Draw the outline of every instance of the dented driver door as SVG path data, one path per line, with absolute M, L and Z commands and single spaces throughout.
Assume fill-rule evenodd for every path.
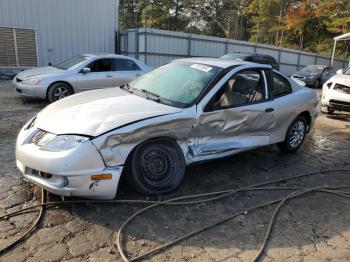
M 205 105 L 199 105 L 197 118 L 192 130 L 188 144 L 189 148 L 189 152 L 194 160 L 207 159 L 227 155 L 259 146 L 268 145 L 270 142 L 270 136 L 275 126 L 276 122 L 274 111 L 273 101 L 268 99 L 268 94 L 266 74 L 260 69 L 248 69 L 237 72 L 227 79 L 215 92 Z M 252 92 L 260 93 L 250 100 Z

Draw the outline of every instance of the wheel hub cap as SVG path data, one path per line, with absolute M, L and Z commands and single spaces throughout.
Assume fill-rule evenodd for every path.
M 294 148 L 299 146 L 303 140 L 305 133 L 306 130 L 304 122 L 300 121 L 297 121 L 292 128 L 289 140 L 290 146 L 294 147 Z
M 161 180 L 168 175 L 171 170 L 171 158 L 169 155 L 169 153 L 161 149 L 156 149 L 158 150 L 153 150 L 145 154 L 143 160 L 142 166 L 143 172 L 147 178 L 153 181 L 156 181 Z
M 54 92 L 54 96 L 56 99 L 57 100 L 64 98 L 68 95 L 68 92 L 67 88 L 63 87 L 58 87 Z

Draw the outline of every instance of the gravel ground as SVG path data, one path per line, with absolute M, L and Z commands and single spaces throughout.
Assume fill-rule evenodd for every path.
M 281 154 L 275 146 L 269 146 L 247 152 L 231 157 L 199 164 L 188 167 L 184 182 L 178 190 L 164 198 L 240 187 L 256 183 L 313 171 L 339 168 L 350 169 L 350 115 L 337 114 L 331 117 L 320 115 L 313 130 L 308 136 L 302 148 L 295 154 Z M 1 257 L 1 261 L 122 261 L 115 250 L 110 251 L 118 229 L 126 218 L 143 206 L 141 205 L 109 205 L 83 204 L 47 210 L 37 231 L 26 240 Z M 316 193 L 290 201 L 282 210 L 273 230 L 272 237 L 264 256 L 264 261 L 350 261 L 350 209 L 349 200 L 330 195 Z M 244 193 L 213 202 L 189 206 L 160 207 L 147 212 L 135 219 L 125 232 L 124 243 L 128 251 L 128 256 L 133 257 L 195 229 L 215 221 L 227 215 L 266 201 L 285 196 L 288 192 L 255 192 Z M 273 209 L 269 207 L 236 218 L 220 226 L 197 235 L 150 258 L 149 261 L 250 261 L 258 251 L 263 240 Z M 0 215 L 37 203 L 40 197 L 40 190 L 34 186 L 25 182 L 16 168 L 14 148 L 17 133 L 24 123 L 44 106 L 46 102 L 20 99 L 14 92 L 9 81 L 2 81 L 0 87 Z M 0 248 L 20 236 L 34 221 L 38 213 L 27 213 L 0 222 Z M 324 185 L 335 186 L 350 185 L 350 173 L 338 173 L 334 172 L 288 182 L 288 185 L 311 187 Z M 128 185 L 122 182 L 117 198 L 124 199 L 145 199 L 129 189 Z M 60 200 L 57 197 L 50 195 L 50 200 Z

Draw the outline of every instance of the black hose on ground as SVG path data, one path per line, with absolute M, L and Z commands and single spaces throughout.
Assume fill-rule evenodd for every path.
M 332 193 L 336 194 L 340 196 L 345 196 L 350 198 L 350 192 L 348 196 L 346 192 L 338 191 L 327 189 L 327 186 L 323 189 L 318 187 L 313 189 L 304 189 L 298 188 L 299 191 L 294 192 L 291 194 L 299 193 L 298 195 L 291 197 L 290 195 L 286 196 L 289 198 L 281 198 L 264 203 L 241 211 L 228 216 L 220 220 L 206 226 L 200 228 L 184 235 L 169 242 L 138 256 L 131 259 L 127 258 L 122 247 L 121 242 L 123 226 L 125 227 L 126 224 L 122 226 L 118 233 L 117 242 L 119 252 L 125 262 L 129 262 L 138 261 L 144 259 L 180 242 L 200 233 L 220 225 L 241 215 L 245 215 L 251 212 L 283 201 L 282 206 L 286 201 L 296 197 L 300 195 L 305 194 L 309 192 L 323 192 Z M 256 257 L 253 261 L 258 261 L 266 247 L 272 228 L 276 215 L 275 215 L 270 222 L 270 226 L 267 233 L 264 241 Z M 278 187 L 272 187 L 268 188 L 250 188 L 243 191 L 264 190 L 287 190 L 288 188 L 281 189 Z M 138 215 L 149 209 L 148 207 L 143 209 L 136 212 L 133 216 L 129 217 L 129 222 Z M 295 188 L 291 188 L 290 190 L 295 190 Z M 350 185 L 346 187 L 346 188 L 350 188 Z
M 179 197 L 171 199 L 155 204 L 151 205 L 139 210 L 132 215 L 123 223 L 118 231 L 117 236 L 115 243 L 117 247 L 118 251 L 122 258 L 126 262 L 130 262 L 140 260 L 151 255 L 159 252 L 167 248 L 192 236 L 214 227 L 245 213 L 277 203 L 284 199 L 279 199 L 275 201 L 271 201 L 266 203 L 243 211 L 228 217 L 210 225 L 206 226 L 187 234 L 159 247 L 152 250 L 144 254 L 131 259 L 128 259 L 124 251 L 122 244 L 122 232 L 127 225 L 136 217 L 146 211 L 164 204 L 167 205 L 172 202 L 176 201 L 180 201 L 185 199 L 203 197 L 207 196 L 218 195 L 214 197 L 202 200 L 195 201 L 189 202 L 178 202 L 183 204 L 202 203 L 207 202 L 224 198 L 243 191 L 252 190 L 257 187 L 261 187 L 273 184 L 301 178 L 314 175 L 321 174 L 325 174 L 333 172 L 350 172 L 350 169 L 333 169 L 331 170 L 327 170 L 311 172 L 298 175 L 286 178 L 277 179 L 265 182 L 255 184 L 238 189 L 234 189 L 201 194 Z
M 83 200 L 73 201 L 45 202 L 44 197 L 45 193 L 42 189 L 42 203 L 1 216 L 0 220 L 6 219 L 10 217 L 30 211 L 40 206 L 40 212 L 38 217 L 35 222 L 29 230 L 19 238 L 4 248 L 0 250 L 0 256 L 30 235 L 35 230 L 41 219 L 43 213 L 44 207 L 49 206 L 88 203 L 127 203 L 150 204 L 150 205 L 137 211 L 126 220 L 119 229 L 115 243 L 122 258 L 126 262 L 140 260 L 161 251 L 194 235 L 226 222 L 233 218 L 264 207 L 279 203 L 274 212 L 269 223 L 269 227 L 262 245 L 254 261 L 257 261 L 262 256 L 267 244 L 276 218 L 279 211 L 286 201 L 290 200 L 310 192 L 320 192 L 333 194 L 344 197 L 350 198 L 350 193 L 338 190 L 341 189 L 350 188 L 350 185 L 346 187 L 331 188 L 329 187 L 307 189 L 298 187 L 264 187 L 264 186 L 318 174 L 325 174 L 333 172 L 350 172 L 350 169 L 332 169 L 307 173 L 286 178 L 277 179 L 248 186 L 238 189 L 232 189 L 213 192 L 179 197 L 163 201 L 133 200 L 112 200 L 108 201 L 100 200 Z M 296 190 L 286 197 L 264 203 L 247 209 L 224 218 L 210 225 L 205 226 L 189 233 L 172 241 L 150 251 L 144 254 L 131 259 L 128 259 L 122 246 L 122 231 L 135 217 L 146 211 L 161 205 L 186 205 L 202 203 L 221 199 L 237 193 L 252 190 Z M 196 199 L 191 201 L 182 201 L 188 199 Z
M 24 234 L 14 241 L 9 244 L 5 247 L 0 250 L 0 255 L 2 255 L 3 254 L 16 245 L 20 242 L 27 238 L 33 232 L 34 232 L 38 225 L 43 215 L 45 199 L 46 196 L 45 191 L 43 188 L 41 191 L 41 204 L 37 206 L 41 209 L 39 209 L 39 214 L 35 221 L 32 225 Z M 3 217 L 0 218 L 0 219 L 1 220 Z

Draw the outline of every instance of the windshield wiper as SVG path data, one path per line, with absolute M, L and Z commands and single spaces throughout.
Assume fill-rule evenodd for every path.
M 143 89 L 140 90 L 140 91 L 146 94 L 147 98 L 151 99 L 157 102 L 161 102 L 159 101 L 161 100 L 159 95 L 150 91 Z
M 133 93 L 132 87 L 128 84 L 127 84 L 120 86 L 120 88 L 129 92 L 129 93 Z

